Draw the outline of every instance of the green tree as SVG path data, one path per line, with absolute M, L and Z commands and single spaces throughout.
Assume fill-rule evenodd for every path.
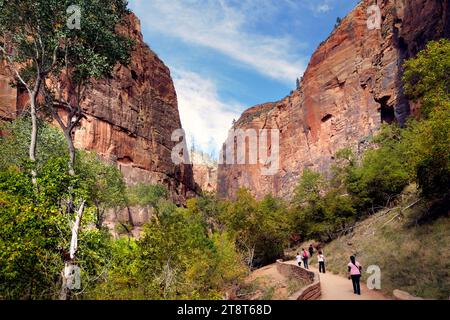
M 403 130 L 397 126 L 393 125 L 388 125 L 383 127 L 381 131 L 375 138 L 373 142 L 378 146 L 374 149 L 370 149 L 365 152 L 359 165 L 355 166 L 349 171 L 347 179 L 347 188 L 350 194 L 352 195 L 359 210 L 364 211 L 368 209 L 378 210 L 387 206 L 414 178 L 411 168 L 410 160 L 405 157 L 405 151 L 408 147 L 406 143 L 402 140 Z
M 68 172 L 75 176 L 74 167 L 76 151 L 73 144 L 72 132 L 82 117 L 81 103 L 85 97 L 85 91 L 91 80 L 109 75 L 117 62 L 123 62 L 127 60 L 131 42 L 123 35 L 119 34 L 118 29 L 123 23 L 127 13 L 126 7 L 127 3 L 123 0 L 89 0 L 67 1 L 53 0 L 31 1 L 13 1 L 1 0 L 0 5 L 0 58 L 6 60 L 16 79 L 28 91 L 32 126 L 29 148 L 29 157 L 33 165 L 36 160 L 36 151 L 38 131 L 37 110 L 40 96 L 44 97 L 44 102 L 62 129 L 69 149 Z M 81 198 L 74 201 L 72 190 L 74 186 L 69 186 L 68 212 L 77 212 L 72 230 L 70 258 L 66 263 L 66 269 L 70 267 L 76 253 L 79 223 L 84 215 L 85 200 Z M 69 290 L 65 283 L 67 279 L 63 276 L 63 286 L 61 292 L 61 299 L 69 298 Z M 59 112 L 62 107 L 67 115 L 65 123 Z M 32 165 L 31 170 L 34 177 L 32 181 L 36 185 L 36 169 Z M 71 24 L 71 19 L 79 20 L 79 23 Z M 78 208 L 74 208 L 74 202 L 78 202 Z
M 411 125 L 411 129 L 405 134 L 405 141 L 415 152 L 417 156 L 414 159 L 413 167 L 416 172 L 416 179 L 424 197 L 431 200 L 436 199 L 447 199 L 449 202 L 450 186 L 450 101 L 444 106 L 431 111 L 428 119 L 422 122 Z
M 126 190 L 126 186 L 121 172 L 114 164 L 103 161 L 94 153 L 80 152 L 75 166 L 76 172 L 78 172 L 84 187 L 88 192 L 86 199 L 96 207 L 96 225 L 98 229 L 102 228 L 105 213 L 107 209 L 121 208 L 125 207 L 127 203 Z
M 0 170 L 4 171 L 12 167 L 23 169 L 27 165 L 28 151 L 27 153 L 32 126 L 28 117 L 20 117 L 11 122 L 6 122 L 0 125 L 0 129 L 2 133 L 0 137 Z M 67 150 L 65 144 L 64 138 L 60 131 L 41 120 L 38 120 L 40 129 L 37 137 L 37 141 L 39 145 L 36 155 L 36 166 L 38 170 L 51 159 L 67 156 Z
M 201 214 L 185 209 L 172 207 L 172 212 L 152 221 L 147 224 L 140 240 L 119 240 L 114 245 L 113 259 L 106 279 L 88 293 L 93 297 L 105 299 L 220 299 L 225 289 L 239 283 L 245 274 L 245 268 L 234 244 L 234 240 L 226 233 L 214 233 L 209 235 L 205 227 Z
M 334 26 L 334 29 L 336 29 L 340 26 L 342 22 L 342 18 L 338 17 L 336 18 L 336 22 Z
M 258 237 L 261 231 L 261 227 L 260 222 L 257 202 L 247 189 L 239 189 L 236 194 L 236 198 L 234 201 L 230 201 L 225 205 L 224 210 L 220 218 L 226 226 L 229 231 L 233 233 L 237 241 L 239 248 L 245 252 L 246 262 L 250 268 L 253 264 Z
M 79 177 L 68 175 L 67 170 L 67 157 L 53 158 L 44 163 L 35 178 L 39 186 L 38 193 L 31 182 L 33 178 L 26 167 L 21 171 L 16 168 L 12 168 L 0 172 L 0 297 L 4 299 L 56 299 L 60 291 L 60 273 L 68 252 L 70 233 L 69 222 L 73 218 L 65 213 L 64 204 L 67 194 L 69 185 L 75 186 L 72 192 L 85 197 L 88 191 L 83 189 Z M 86 231 L 80 238 L 80 247 L 77 262 L 83 272 L 83 278 L 87 279 L 97 276 L 107 262 L 106 234 L 95 231 Z M 87 229 L 88 225 L 94 222 L 94 209 L 87 206 L 82 228 Z M 90 282 L 83 281 L 86 286 Z
M 306 204 L 315 205 L 320 199 L 320 193 L 324 186 L 324 182 L 323 178 L 320 173 L 315 172 L 309 169 L 305 169 L 301 177 L 299 185 L 295 188 L 294 193 L 293 201 L 296 205 L 301 206 Z
M 49 0 L 33 1 L 29 0 L 19 1 L 1 0 L 0 5 L 0 32 L 2 36 L 0 40 L 0 58 L 4 59 L 13 73 L 19 85 L 25 88 L 29 96 L 32 125 L 29 153 L 30 160 L 35 161 L 38 129 L 37 112 L 40 94 L 46 97 L 46 104 L 51 107 L 53 114 L 63 130 L 70 148 L 70 163 L 73 167 L 75 154 L 70 134 L 81 117 L 80 103 L 83 97 L 85 87 L 91 78 L 103 76 L 110 73 L 116 62 L 126 61 L 130 43 L 123 35 L 117 34 L 116 25 L 122 23 L 126 13 L 126 1 L 118 0 L 103 1 L 99 0 L 87 0 L 69 1 Z M 68 117 L 65 124 L 53 108 L 53 104 L 66 109 Z M 70 24 L 72 18 L 80 20 L 79 26 Z M 50 82 L 55 88 L 49 88 Z
M 291 202 L 293 213 L 293 224 L 296 231 L 305 238 L 312 237 L 319 237 L 325 226 L 324 222 L 326 217 L 325 216 L 324 204 L 321 192 L 324 192 L 325 186 L 325 182 L 321 174 L 315 172 L 309 169 L 305 169 L 302 174 L 300 181 L 294 191 L 294 195 Z
M 292 229 L 287 212 L 287 207 L 284 201 L 268 193 L 258 204 L 258 209 L 260 217 L 261 231 L 258 237 L 255 255 L 257 258 L 259 264 L 266 264 L 273 263 L 278 258 L 282 258 L 284 253 L 284 248 L 287 246 L 289 237 L 291 235 Z
M 443 39 L 439 41 L 432 41 L 428 43 L 426 49 L 420 52 L 416 57 L 409 60 L 404 63 L 404 73 L 403 78 L 405 93 L 413 100 L 421 103 L 421 113 L 425 118 L 429 117 L 432 110 L 439 107 L 448 108 L 450 93 L 450 39 Z
M 405 84 L 405 92 L 413 99 L 421 104 L 421 109 L 424 120 L 419 122 L 412 120 L 404 134 L 405 144 L 408 144 L 407 158 L 411 159 L 412 167 L 415 172 L 417 181 L 424 197 L 428 199 L 440 199 L 448 203 L 450 191 L 450 94 L 450 40 L 443 39 L 437 42 L 433 41 L 428 43 L 427 47 L 414 58 L 407 61 L 404 65 L 405 70 L 403 80 Z
M 271 195 L 267 195 L 263 200 L 257 201 L 247 189 L 241 189 L 237 192 L 235 201 L 227 201 L 221 208 L 221 213 L 219 216 L 219 221 L 225 228 L 236 240 L 237 247 L 243 252 L 247 264 L 249 268 L 262 265 L 273 262 L 277 258 L 282 257 L 283 253 L 283 247 L 285 246 L 290 233 L 290 227 L 286 207 L 282 200 L 276 198 Z
M 45 96 L 46 106 L 63 131 L 68 146 L 70 158 L 68 170 L 72 173 L 76 154 L 73 142 L 73 131 L 83 116 L 82 103 L 86 100 L 87 91 L 91 86 L 94 80 L 110 77 L 116 64 L 128 65 L 133 42 L 123 30 L 127 27 L 127 16 L 129 12 L 127 8 L 127 0 L 79 0 L 77 1 L 60 1 L 58 6 L 53 7 L 52 14 L 56 14 L 53 22 L 67 19 L 66 9 L 70 6 L 78 6 L 80 13 L 80 28 L 69 28 L 64 24 L 57 24 L 55 37 L 59 44 L 56 65 L 48 75 L 51 80 L 43 83 L 43 95 Z M 60 114 L 61 109 L 65 110 L 65 115 Z
M 166 187 L 162 185 L 156 184 L 157 185 L 151 184 L 140 183 L 129 188 L 129 200 L 132 205 L 136 205 L 157 207 L 158 203 L 161 199 L 167 199 L 168 195 L 168 191 Z
M 58 252 L 60 241 L 60 231 L 65 229 L 62 216 L 58 216 L 58 209 L 53 205 L 48 205 L 49 201 L 45 203 L 35 204 L 36 200 L 30 177 L 26 174 L 12 170 L 0 173 L 0 296 L 4 299 L 23 299 L 46 298 L 52 297 L 57 288 L 56 284 L 58 279 L 61 265 L 61 257 Z M 44 185 L 46 195 L 52 197 L 59 197 L 52 189 L 47 190 Z
M 336 167 L 332 170 L 336 175 L 330 181 L 326 181 L 321 174 L 315 172 L 309 169 L 305 169 L 298 185 L 295 190 L 294 196 L 291 202 L 291 219 L 296 231 L 305 239 L 309 238 L 313 238 L 324 241 L 329 241 L 335 238 L 337 234 L 344 230 L 355 221 L 357 212 L 352 198 L 347 194 L 345 182 L 347 169 L 353 161 L 353 157 L 350 150 L 343 150 L 337 157 L 344 161 L 337 162 L 343 167 Z
M 216 231 L 224 231 L 225 226 L 220 220 L 220 216 L 224 209 L 224 202 L 219 199 L 215 194 L 211 193 L 203 193 L 200 197 L 189 199 L 187 202 L 187 206 L 188 210 L 198 213 L 202 215 L 203 219 L 206 223 L 208 228 L 211 232 Z

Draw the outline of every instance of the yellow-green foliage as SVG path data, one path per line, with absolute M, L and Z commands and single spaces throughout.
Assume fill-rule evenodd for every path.
M 247 262 L 249 266 L 262 265 L 273 262 L 282 255 L 284 247 L 287 243 L 291 228 L 286 211 L 285 203 L 280 199 L 276 198 L 271 195 L 264 197 L 261 201 L 257 201 L 247 189 L 240 189 L 237 193 L 235 201 L 226 201 L 223 205 L 218 220 L 235 238 L 237 242 L 238 248 L 245 252 Z
M 198 212 L 173 206 L 167 207 L 163 210 L 155 210 L 159 214 L 147 224 L 140 240 L 127 242 L 120 240 L 114 244 L 115 249 L 112 256 L 112 263 L 105 278 L 98 283 L 96 287 L 90 290 L 88 297 L 99 299 L 221 299 L 226 289 L 241 282 L 247 271 L 235 246 L 234 239 L 224 232 L 208 234 L 205 222 Z
M 407 61 L 404 66 L 405 70 L 403 80 L 405 84 L 405 93 L 411 98 L 422 103 L 421 113 L 424 117 L 428 117 L 432 110 L 445 104 L 449 102 L 450 90 L 450 39 L 442 39 L 439 41 L 433 41 L 428 43 L 426 49 L 422 51 L 414 58 Z
M 37 176 L 36 182 L 39 187 L 37 192 L 27 171 L 21 172 L 18 168 L 0 172 L 0 299 L 53 299 L 57 297 L 60 289 L 60 275 L 64 265 L 64 257 L 68 255 L 71 236 L 70 229 L 71 215 L 67 214 L 66 208 L 62 205 L 68 197 L 68 185 L 75 186 L 71 191 L 75 194 L 86 194 L 87 190 L 78 184 L 78 178 L 67 174 L 67 158 L 59 158 L 55 157 L 43 164 Z M 109 237 L 104 231 L 89 228 L 94 221 L 95 209 L 91 206 L 86 206 L 82 222 L 82 231 L 79 235 L 79 249 L 77 253 L 77 263 L 82 270 L 82 281 L 86 286 L 90 279 L 97 277 L 104 267 L 109 250 Z M 74 291 L 74 297 L 78 296 L 81 291 Z
M 450 197 L 450 120 L 450 40 L 444 38 L 438 42 L 429 42 L 425 50 L 418 54 L 416 58 L 407 61 L 404 66 L 405 71 L 404 75 L 405 91 L 411 98 L 421 103 L 421 113 L 425 120 L 418 124 L 412 122 L 411 129 L 405 134 L 405 139 L 410 146 L 410 150 L 405 153 L 406 158 L 411 158 L 413 167 L 417 175 L 417 181 L 422 190 L 422 195 L 428 198 L 441 199 L 447 197 L 447 203 Z

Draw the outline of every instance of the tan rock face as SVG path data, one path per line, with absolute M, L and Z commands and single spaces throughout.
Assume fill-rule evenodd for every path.
M 380 127 L 382 123 L 396 121 L 403 123 L 411 111 L 410 105 L 402 93 L 401 78 L 401 64 L 405 59 L 413 56 L 424 47 L 427 41 L 450 36 L 449 0 L 388 0 L 378 1 L 382 14 L 381 30 L 369 30 L 367 26 L 367 8 L 374 2 L 367 0 L 357 6 L 331 35 L 314 53 L 301 82 L 301 88 L 279 102 L 261 105 L 247 110 L 234 126 L 239 129 L 278 129 L 280 133 L 280 163 L 278 173 L 271 176 L 261 175 L 261 165 L 236 165 L 224 164 L 219 166 L 218 181 L 218 193 L 223 197 L 232 197 L 240 186 L 248 188 L 259 198 L 269 193 L 285 197 L 290 196 L 304 169 L 308 167 L 321 172 L 328 172 L 336 152 L 345 147 L 350 147 L 357 151 L 362 151 L 366 142 Z
M 213 167 L 205 165 L 199 165 L 193 164 L 194 179 L 195 181 L 202 191 L 207 192 L 216 192 L 217 184 L 217 167 Z
M 17 112 L 16 111 L 17 92 L 16 88 L 12 88 L 10 84 L 11 84 L 11 78 L 5 68 L 5 63 L 2 61 L 0 61 L 0 118 L 7 120 L 15 118 Z
M 207 192 L 216 192 L 217 188 L 217 180 L 218 166 L 216 162 L 211 159 L 208 155 L 202 153 L 196 152 L 191 152 L 190 157 L 193 164 L 193 168 L 194 180 L 197 185 L 202 191 Z
M 87 150 L 94 150 L 103 157 L 114 160 L 121 169 L 128 183 L 133 184 L 139 182 L 161 183 L 168 187 L 175 201 L 181 203 L 194 189 L 192 165 L 173 165 L 171 158 L 171 151 L 176 142 L 171 141 L 172 132 L 181 127 L 176 94 L 169 70 L 150 48 L 144 43 L 140 28 L 140 23 L 134 15 L 130 15 L 130 26 L 124 32 L 131 36 L 136 42 L 129 67 L 118 66 L 111 79 L 96 82 L 89 91 L 83 106 L 86 117 L 76 131 L 74 137 L 76 147 Z M 9 86 L 10 75 L 0 63 L 0 116 L 9 119 L 14 118 L 27 101 Z

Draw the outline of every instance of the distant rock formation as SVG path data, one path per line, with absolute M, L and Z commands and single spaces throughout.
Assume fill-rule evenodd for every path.
M 191 151 L 190 156 L 193 167 L 194 178 L 195 182 L 202 191 L 207 192 L 216 192 L 217 184 L 217 174 L 218 166 L 217 161 L 215 161 L 208 155 L 204 153 L 195 151 Z

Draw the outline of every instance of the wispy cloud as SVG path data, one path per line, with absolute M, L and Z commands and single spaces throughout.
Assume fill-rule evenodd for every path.
M 265 19 L 270 19 L 270 15 L 279 10 L 277 3 L 269 0 L 255 1 L 246 0 L 240 1 L 208 0 L 155 0 L 149 1 L 135 0 L 130 2 L 132 8 L 138 11 L 144 25 L 150 30 L 178 38 L 187 43 L 206 47 L 217 51 L 264 75 L 291 85 L 304 71 L 306 59 L 298 53 L 298 49 L 303 45 L 289 35 L 276 36 L 259 33 L 254 24 Z
M 335 9 L 336 3 L 343 0 L 288 0 L 284 0 L 288 2 L 290 6 L 294 8 L 298 8 L 300 7 L 309 11 L 313 13 L 314 16 L 318 16 L 320 14 L 326 13 L 334 9 Z
M 331 10 L 331 8 L 329 4 L 325 3 L 317 5 L 316 10 L 318 12 L 327 12 Z
M 295 79 L 303 73 L 312 47 L 310 41 L 315 38 L 314 27 L 321 28 L 320 22 L 311 29 L 312 17 L 326 17 L 330 11 L 342 6 L 342 0 L 130 0 L 130 7 L 138 16 L 142 22 L 144 33 L 162 41 L 166 54 L 163 59 L 171 68 L 178 97 L 181 120 L 190 144 L 194 143 L 198 149 L 217 155 L 218 151 L 225 140 L 233 119 L 238 119 L 242 110 L 250 106 L 236 101 L 243 98 L 243 94 L 235 94 L 237 88 L 249 89 L 249 94 L 258 98 L 261 92 L 255 89 L 257 83 L 262 83 L 267 80 L 275 87 L 286 91 L 295 84 Z M 229 82 L 223 80 L 225 76 L 222 72 L 229 65 L 233 71 L 233 76 Z M 253 104 L 266 101 L 251 98 Z M 231 87 L 234 93 L 230 94 Z
M 175 69 L 173 72 L 174 83 L 177 91 L 180 115 L 187 136 L 188 142 L 191 146 L 194 142 L 197 149 L 217 155 L 223 142 L 226 140 L 228 130 L 230 129 L 233 119 L 237 120 L 243 107 L 237 103 L 222 101 L 218 95 L 215 83 L 210 79 L 204 78 L 202 75 L 188 71 Z

